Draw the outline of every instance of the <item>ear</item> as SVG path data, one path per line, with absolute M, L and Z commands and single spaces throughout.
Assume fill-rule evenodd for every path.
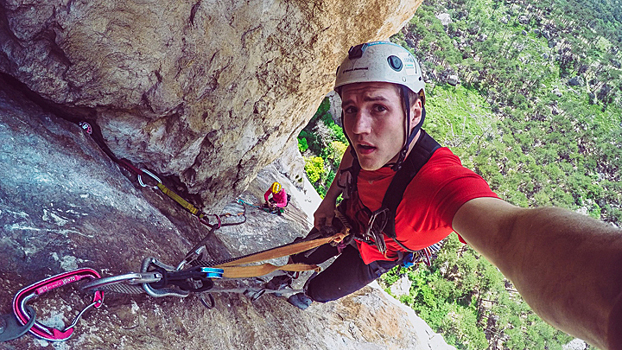
M 418 124 L 421 118 L 422 114 L 422 101 L 420 97 L 416 102 L 412 104 L 410 114 L 411 121 L 410 123 L 411 127 L 411 131 L 414 126 Z

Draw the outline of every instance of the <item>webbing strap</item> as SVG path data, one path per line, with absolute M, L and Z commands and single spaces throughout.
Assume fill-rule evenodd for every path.
M 345 238 L 346 234 L 342 233 L 338 233 L 332 236 L 306 241 L 292 243 L 236 258 L 229 259 L 221 261 L 207 261 L 197 260 L 190 263 L 194 266 L 202 266 L 222 268 L 224 277 L 231 278 L 244 278 L 261 276 L 277 270 L 288 271 L 303 271 L 314 270 L 318 271 L 319 267 L 316 265 L 293 263 L 279 266 L 268 264 L 245 266 L 238 265 L 252 263 L 279 258 L 300 253 L 320 246 L 324 244 L 335 242 L 340 242 Z
M 340 242 L 345 238 L 346 234 L 341 233 L 330 236 L 302 242 L 288 244 L 238 258 L 212 266 L 223 269 L 223 277 L 232 278 L 245 278 L 262 276 L 277 270 L 286 271 L 305 271 L 314 270 L 319 272 L 320 268 L 316 265 L 297 263 L 290 263 L 282 266 L 278 266 L 267 263 L 259 265 L 243 266 L 238 265 L 258 262 L 292 255 L 316 248 L 324 244 L 335 242 Z
M 223 277 L 228 278 L 245 278 L 262 276 L 278 270 L 285 271 L 305 271 L 314 270 L 319 272 L 320 267 L 316 265 L 304 264 L 300 263 L 296 264 L 288 264 L 281 266 L 265 263 L 266 264 L 247 266 L 228 266 L 220 267 L 219 265 L 215 266 L 223 269 Z
M 161 191 L 175 201 L 194 215 L 198 216 L 199 218 L 203 217 L 203 214 L 197 214 L 201 211 L 200 210 L 185 200 L 180 196 L 166 187 L 165 185 L 160 182 L 156 185 Z
M 229 261 L 218 265 L 214 265 L 213 267 L 221 267 L 233 266 L 241 264 L 253 263 L 283 257 L 300 253 L 331 242 L 341 242 L 346 235 L 342 233 L 337 233 L 337 234 L 327 237 L 320 238 L 312 240 L 288 244 L 238 258 Z

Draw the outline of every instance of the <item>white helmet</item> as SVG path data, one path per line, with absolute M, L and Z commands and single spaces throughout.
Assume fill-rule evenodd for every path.
M 377 41 L 362 44 L 351 47 L 347 56 L 337 70 L 334 89 L 338 92 L 340 87 L 348 84 L 366 82 L 384 82 L 396 84 L 404 86 L 422 98 L 422 103 L 425 103 L 425 93 L 424 89 L 425 85 L 420 66 L 417 60 L 409 51 L 398 45 L 387 41 Z

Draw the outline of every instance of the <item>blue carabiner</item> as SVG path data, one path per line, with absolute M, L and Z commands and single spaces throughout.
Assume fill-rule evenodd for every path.
M 206 277 L 209 278 L 214 278 L 218 279 L 223 278 L 224 270 L 220 268 L 205 267 L 201 267 L 200 271 L 204 273 L 206 273 Z

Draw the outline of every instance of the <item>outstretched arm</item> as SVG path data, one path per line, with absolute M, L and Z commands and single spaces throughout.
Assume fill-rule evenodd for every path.
M 478 198 L 465 203 L 454 216 L 453 227 L 471 246 L 499 268 L 504 275 L 512 281 L 524 299 L 540 317 L 557 328 L 603 349 L 616 350 L 622 349 L 619 337 L 622 336 L 622 231 L 604 223 L 564 209 L 552 208 L 522 209 L 496 198 Z
M 348 146 L 343 156 L 339 166 L 339 169 L 328 190 L 324 198 L 314 213 L 314 227 L 320 230 L 323 226 L 330 225 L 334 216 L 334 211 L 336 207 L 336 201 L 338 197 L 342 192 L 343 188 L 338 185 L 341 179 L 341 170 L 349 168 L 352 165 L 353 159 L 351 152 L 351 146 Z

